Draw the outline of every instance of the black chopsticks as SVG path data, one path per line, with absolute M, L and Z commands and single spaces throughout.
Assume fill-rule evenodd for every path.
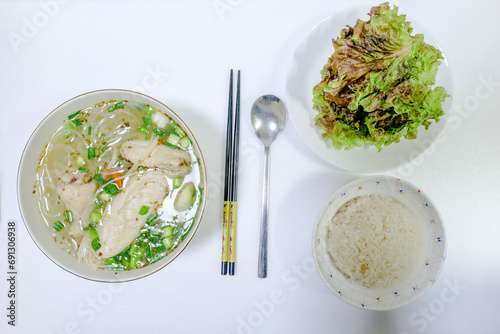
M 239 143 L 240 103 L 240 71 L 237 72 L 237 85 L 236 92 L 235 111 L 233 116 L 233 71 L 232 68 L 230 72 L 229 95 L 227 124 L 226 143 L 225 174 L 223 214 L 222 257 L 221 274 L 226 275 L 229 271 L 229 275 L 235 275 L 235 252 L 236 232 L 237 210 L 237 192 L 238 170 Z

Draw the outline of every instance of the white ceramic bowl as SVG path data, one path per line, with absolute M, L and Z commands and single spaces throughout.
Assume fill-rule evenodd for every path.
M 77 96 L 65 102 L 55 109 L 40 123 L 31 136 L 23 152 L 18 171 L 18 198 L 21 214 L 27 228 L 33 240 L 43 253 L 63 269 L 80 277 L 101 282 L 120 282 L 132 280 L 147 276 L 163 268 L 175 259 L 186 247 L 196 232 L 202 218 L 207 198 L 206 183 L 207 178 L 204 160 L 199 146 L 189 128 L 177 114 L 161 102 L 141 93 L 125 90 L 112 89 L 94 91 Z M 100 102 L 111 100 L 130 100 L 151 105 L 155 109 L 162 110 L 183 128 L 192 140 L 194 151 L 199 160 L 201 182 L 205 187 L 194 224 L 187 236 L 172 252 L 159 261 L 142 268 L 128 271 L 95 270 L 77 261 L 75 256 L 69 254 L 57 245 L 38 209 L 37 199 L 33 191 L 36 170 L 42 153 L 50 137 L 68 116 L 76 110 L 82 109 Z
M 446 250 L 446 238 L 442 219 L 437 209 L 430 199 L 420 189 L 405 181 L 387 176 L 369 176 L 349 183 L 337 191 L 326 204 L 318 218 L 313 235 L 313 253 L 317 269 L 325 283 L 339 298 L 356 307 L 368 310 L 389 310 L 401 307 L 415 301 L 428 291 L 438 277 L 444 262 Z M 337 269 L 332 260 L 328 250 L 328 231 L 331 220 L 341 206 L 351 199 L 361 195 L 380 194 L 388 195 L 398 200 L 416 215 L 422 228 L 424 239 L 423 246 L 424 250 L 419 267 L 414 274 L 390 287 L 373 289 L 367 288 L 348 279 Z

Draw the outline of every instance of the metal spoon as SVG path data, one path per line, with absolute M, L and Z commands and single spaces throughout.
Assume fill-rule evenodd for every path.
M 264 175 L 263 186 L 262 205 L 259 248 L 258 271 L 258 278 L 267 278 L 267 231 L 268 217 L 269 195 L 269 148 L 271 144 L 280 134 L 285 126 L 286 120 L 286 108 L 283 102 L 277 97 L 273 95 L 265 95 L 258 98 L 254 103 L 251 110 L 251 122 L 257 137 L 261 140 L 264 145 Z

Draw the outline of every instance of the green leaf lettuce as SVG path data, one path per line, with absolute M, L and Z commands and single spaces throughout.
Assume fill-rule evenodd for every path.
M 389 144 L 399 142 L 401 138 L 412 139 L 416 138 L 420 125 L 428 129 L 433 119 L 436 123 L 444 113 L 441 105 L 449 95 L 443 87 L 434 87 L 437 70 L 443 56 L 439 50 L 424 42 L 423 34 L 411 35 L 412 29 L 404 14 L 398 16 L 398 7 L 391 8 L 385 3 L 372 8 L 369 21 L 358 20 L 353 28 L 348 26 L 341 31 L 340 37 L 333 41 L 334 52 L 321 72 L 321 82 L 313 88 L 313 106 L 318 112 L 315 118 L 315 125 L 323 131 L 323 138 L 331 140 L 333 146 L 337 149 L 351 149 L 358 146 L 373 145 L 380 150 Z

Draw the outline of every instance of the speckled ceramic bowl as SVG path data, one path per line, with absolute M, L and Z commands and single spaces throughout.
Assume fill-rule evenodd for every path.
M 401 307 L 413 302 L 429 290 L 437 278 L 444 263 L 446 248 L 446 236 L 441 216 L 430 198 L 417 187 L 403 180 L 386 176 L 370 176 L 349 183 L 337 191 L 326 204 L 319 216 L 313 234 L 313 252 L 316 266 L 323 280 L 333 293 L 346 302 L 358 308 L 369 310 L 389 310 Z M 390 196 L 396 199 L 414 213 L 422 227 L 423 237 L 423 251 L 417 268 L 406 278 L 396 282 L 393 286 L 382 288 L 368 288 L 349 279 L 340 272 L 334 263 L 328 249 L 328 231 L 332 218 L 341 206 L 351 199 L 359 196 L 370 194 L 381 194 Z

